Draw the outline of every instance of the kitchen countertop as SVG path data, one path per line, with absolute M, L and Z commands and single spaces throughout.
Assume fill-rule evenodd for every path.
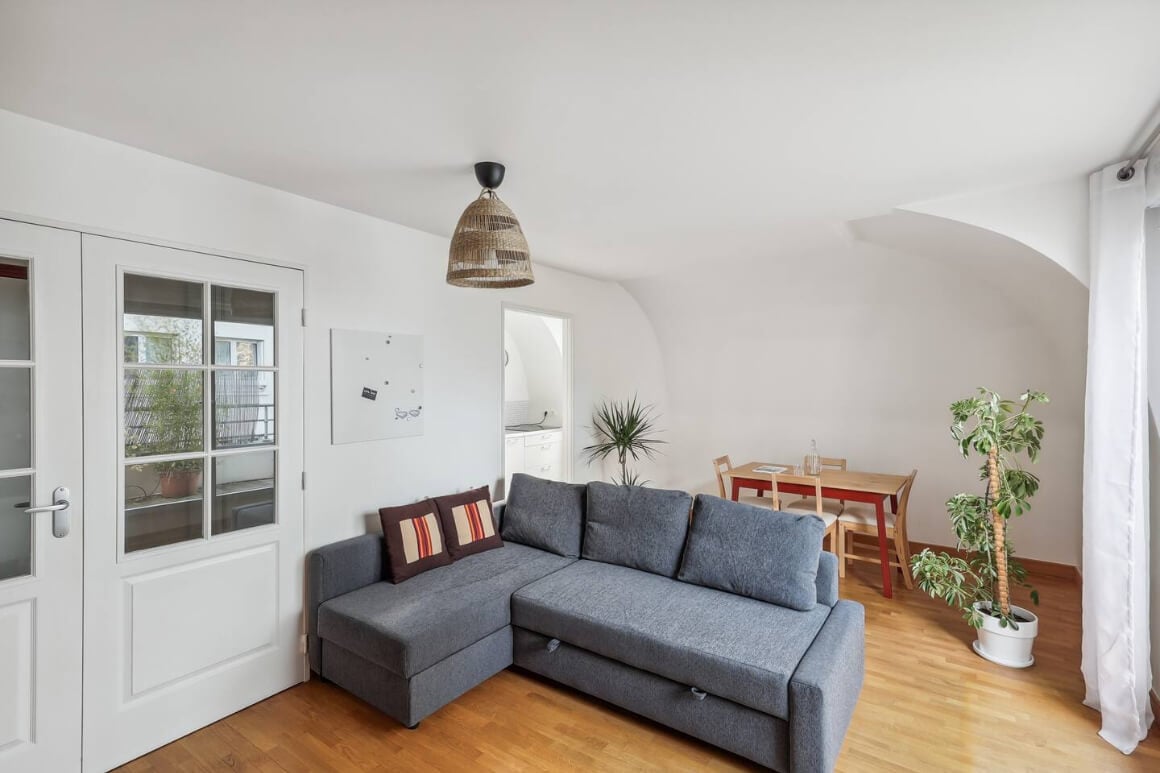
M 561 431 L 562 427 L 543 426 L 532 429 L 505 429 L 505 437 L 523 436 L 527 436 L 539 433 L 553 432 L 557 432 Z

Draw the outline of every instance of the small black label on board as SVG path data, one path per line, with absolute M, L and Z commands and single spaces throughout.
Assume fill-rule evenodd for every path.
M 368 387 L 363 387 L 361 395 L 364 398 L 373 401 L 377 398 L 377 391 Z

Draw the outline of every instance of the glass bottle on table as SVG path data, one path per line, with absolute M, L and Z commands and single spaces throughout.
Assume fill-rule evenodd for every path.
M 811 446 L 809 454 L 807 454 L 805 461 L 806 474 L 813 476 L 819 475 L 821 467 L 820 458 L 817 447 L 816 440 L 811 440 Z

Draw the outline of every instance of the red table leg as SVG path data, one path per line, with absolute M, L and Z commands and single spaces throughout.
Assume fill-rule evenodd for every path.
M 891 508 L 891 513 L 897 514 L 898 510 L 898 501 L 897 494 L 890 496 Z
M 886 532 L 885 516 L 883 499 L 877 499 L 875 502 L 879 551 L 880 555 L 883 583 L 883 590 L 885 598 L 892 598 L 892 569 L 889 562 L 889 556 Z
M 738 478 L 733 478 L 731 482 L 732 482 L 732 501 L 738 502 L 741 488 L 741 482 Z

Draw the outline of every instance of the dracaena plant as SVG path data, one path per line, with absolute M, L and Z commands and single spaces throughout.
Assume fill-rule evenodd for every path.
M 635 397 L 624 401 L 604 402 L 595 409 L 592 430 L 597 441 L 583 450 L 589 462 L 602 462 L 610 456 L 615 455 L 620 469 L 619 476 L 613 476 L 613 482 L 622 485 L 643 485 L 648 482 L 641 479 L 638 473 L 628 469 L 629 458 L 639 462 L 642 458 L 653 459 L 659 452 L 658 447 L 665 442 L 655 437 L 658 430 L 655 424 L 655 406 L 643 404 Z
M 1031 498 L 1039 488 L 1039 478 L 1021 466 L 1024 459 L 1034 463 L 1040 454 L 1044 431 L 1043 423 L 1028 412 L 1031 403 L 1048 403 L 1047 394 L 1028 389 L 1017 401 L 1005 400 L 993 391 L 980 388 L 977 395 L 951 404 L 951 433 L 964 459 L 974 454 L 982 458 L 979 478 L 985 483 L 983 494 L 960 493 L 951 497 L 945 505 L 963 557 L 925 550 L 912 557 L 911 564 L 919 589 L 961 610 L 968 623 L 977 629 L 984 621 L 978 603 L 998 619 L 1001 627 L 1019 628 L 1012 611 L 1009 591 L 1012 583 L 1031 589 L 1032 602 L 1039 604 L 1038 592 L 1028 584 L 1025 569 L 1015 560 L 1007 531 L 1009 519 L 1029 512 Z

